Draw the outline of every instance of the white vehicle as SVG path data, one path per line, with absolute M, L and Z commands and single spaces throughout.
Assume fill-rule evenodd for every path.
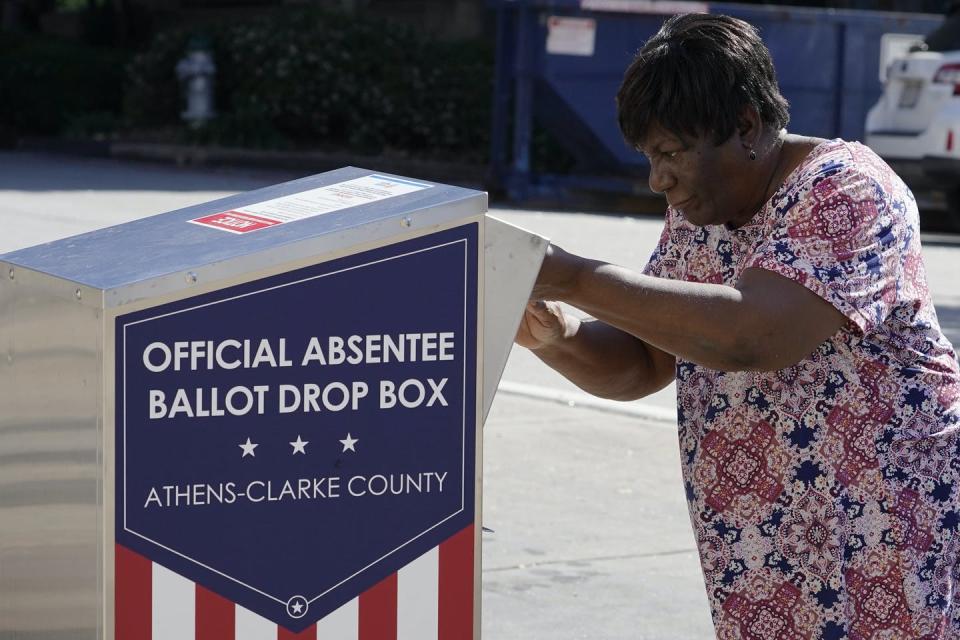
M 866 143 L 893 167 L 915 191 L 932 191 L 944 193 L 953 226 L 960 231 L 960 11 L 953 10 L 943 25 L 901 56 L 894 58 L 885 68 L 885 87 L 880 100 L 868 113 L 866 121 Z

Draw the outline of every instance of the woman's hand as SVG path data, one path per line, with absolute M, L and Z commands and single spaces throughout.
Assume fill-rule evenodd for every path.
M 563 312 L 558 302 L 535 300 L 528 303 L 515 339 L 516 343 L 531 350 L 536 350 L 548 346 L 554 345 L 576 333 L 579 324 L 579 320 Z

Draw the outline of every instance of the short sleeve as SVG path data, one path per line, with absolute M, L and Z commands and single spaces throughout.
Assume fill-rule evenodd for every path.
M 683 279 L 682 268 L 686 254 L 689 250 L 690 231 L 681 214 L 669 206 L 666 212 L 664 225 L 659 240 L 642 272 L 646 275 L 671 279 Z
M 804 286 L 834 306 L 864 334 L 871 333 L 882 325 L 894 306 L 901 276 L 899 243 L 896 238 L 903 233 L 903 216 L 891 216 L 895 208 L 890 206 L 891 195 L 878 180 L 852 166 L 834 166 L 831 170 L 813 174 L 807 184 L 800 184 L 783 199 L 765 239 L 747 260 L 744 268 L 762 268 L 779 274 Z
M 669 252 L 669 248 L 671 239 L 670 226 L 670 217 L 668 213 L 658 242 L 642 272 L 645 275 L 662 277 L 664 268 L 664 258 Z

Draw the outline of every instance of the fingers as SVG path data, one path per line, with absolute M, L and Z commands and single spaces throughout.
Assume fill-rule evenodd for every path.
M 515 341 L 522 346 L 533 349 L 537 349 L 554 342 L 563 335 L 566 324 L 564 315 L 560 308 L 559 304 L 553 301 L 546 301 L 537 299 L 528 302 L 519 326 Z
M 543 345 L 536 334 L 542 332 L 543 326 L 542 320 L 531 311 L 528 304 L 528 308 L 521 319 L 517 332 L 514 339 L 518 345 L 531 349 L 535 349 Z
M 556 314 L 551 309 L 547 301 L 540 299 L 528 301 L 527 310 L 536 316 L 543 317 Z
M 548 326 L 556 322 L 556 316 L 550 310 L 546 303 L 542 300 L 536 300 L 528 303 L 526 311 L 526 315 L 533 321 L 537 322 L 540 326 Z

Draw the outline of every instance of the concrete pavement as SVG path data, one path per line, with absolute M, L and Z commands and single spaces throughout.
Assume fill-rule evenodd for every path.
M 675 429 L 629 417 L 513 396 L 498 395 L 485 428 L 484 524 L 495 531 L 484 535 L 483 604 L 484 637 L 492 639 L 653 639 L 688 640 L 712 638 L 712 629 L 682 489 Z

